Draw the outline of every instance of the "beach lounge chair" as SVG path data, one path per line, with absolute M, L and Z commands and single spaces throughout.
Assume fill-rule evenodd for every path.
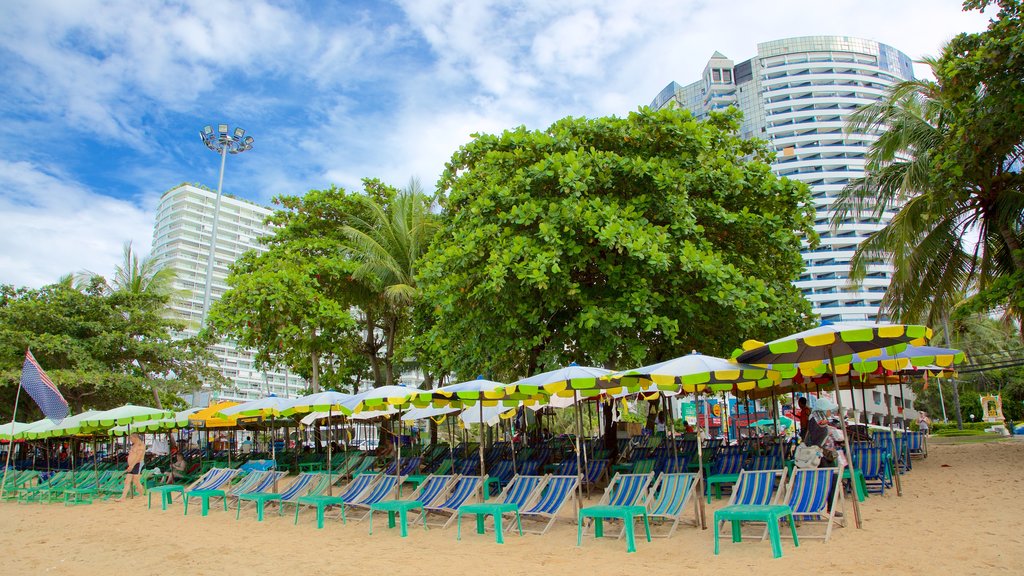
M 346 522 L 346 517 L 345 508 L 358 509 L 365 509 L 365 514 L 356 518 L 356 522 L 366 519 L 370 514 L 370 509 L 372 505 L 383 500 L 391 498 L 398 490 L 405 478 L 394 475 L 380 475 L 380 479 L 358 499 L 344 503 L 341 509 L 342 520 Z
M 784 464 L 780 456 L 776 453 L 770 453 L 768 454 L 757 454 L 751 457 L 743 466 L 740 470 L 760 471 L 783 469 Z
M 408 514 L 417 509 L 423 510 L 427 506 L 444 497 L 457 481 L 457 476 L 445 475 L 427 475 L 408 499 L 382 500 L 372 503 L 369 510 L 370 528 L 370 534 L 373 534 L 373 512 L 385 512 L 388 516 L 389 527 L 394 527 L 396 522 L 396 515 L 400 526 L 400 533 L 403 538 L 408 535 Z M 426 520 L 421 512 L 420 518 Z
M 784 470 L 753 471 L 745 470 L 741 472 L 728 505 L 716 511 L 714 515 L 714 549 L 716 556 L 719 551 L 719 536 L 722 525 L 728 522 L 732 525 L 732 542 L 742 542 L 742 522 L 765 524 L 765 528 L 760 532 L 760 539 L 770 538 L 774 558 L 782 555 L 778 524 L 783 519 L 788 519 L 795 544 L 799 546 L 796 533 L 793 511 L 788 505 L 779 503 L 784 475 Z
M 68 471 L 57 471 L 46 480 L 40 482 L 34 486 L 24 488 L 18 491 L 17 496 L 18 503 L 39 502 L 48 497 L 51 491 L 61 489 L 66 485 L 70 486 L 72 472 Z
M 315 509 L 318 528 L 322 528 L 326 508 L 337 505 L 342 508 L 340 514 L 343 522 L 346 521 L 343 507 L 345 503 L 354 501 L 361 498 L 367 493 L 381 480 L 382 476 L 378 474 L 363 474 L 356 477 L 337 495 L 327 496 L 322 493 L 314 495 L 302 496 L 297 498 L 294 522 L 296 525 L 303 506 Z
M 911 457 L 916 457 L 927 458 L 927 443 L 925 433 L 918 431 L 907 431 L 904 436 L 906 443 L 907 450 Z
M 685 513 L 686 506 L 692 497 L 697 480 L 697 474 L 691 473 L 670 473 L 659 475 L 651 489 L 647 500 L 648 516 L 652 519 L 663 519 L 671 522 L 670 530 L 663 537 L 671 537 Z M 694 525 L 700 527 L 698 503 L 694 500 Z
M 633 527 L 635 518 L 639 516 L 643 519 L 648 541 L 650 540 L 650 529 L 647 525 L 647 510 L 646 506 L 647 490 L 654 478 L 654 474 L 621 474 L 615 476 L 604 490 L 604 493 L 596 505 L 586 507 L 580 510 L 580 517 L 577 522 L 577 546 L 582 544 L 584 534 L 587 530 L 588 518 L 593 522 L 595 535 L 599 538 L 603 535 L 603 521 L 608 518 L 623 520 L 623 528 L 617 536 L 621 538 L 626 533 L 628 551 L 633 551 L 637 548 L 633 541 Z
M 538 530 L 530 530 L 529 525 L 523 531 L 544 535 L 549 530 L 556 520 L 562 509 L 569 501 L 577 501 L 578 495 L 577 491 L 579 484 L 578 476 L 574 475 L 568 476 L 550 476 L 537 497 L 528 502 L 520 511 L 520 516 L 522 520 L 542 522 L 543 527 Z
M 459 507 L 463 505 L 474 501 L 479 498 L 482 492 L 487 476 L 460 476 L 447 492 L 440 494 L 432 503 L 424 503 L 422 515 L 425 524 L 447 527 L 456 519 Z M 431 514 L 443 517 L 438 522 L 431 522 Z
M 511 460 L 501 460 L 496 462 L 488 468 L 488 475 L 494 483 L 498 484 L 499 488 L 508 484 L 515 474 Z
M 582 508 L 579 513 L 577 530 L 578 536 L 577 546 L 581 545 L 588 518 L 593 522 L 595 529 L 595 536 L 599 538 L 603 536 L 603 523 L 605 518 L 615 518 L 622 520 L 623 526 L 619 533 L 620 539 L 624 533 L 627 540 L 627 552 L 635 552 L 635 542 L 633 532 L 636 517 L 640 517 L 644 522 L 646 538 L 650 541 L 650 534 L 646 504 L 647 491 L 653 478 L 653 473 L 646 474 L 617 474 L 609 484 L 597 505 Z
M 854 467 L 859 473 L 859 477 L 863 482 L 860 488 L 867 492 L 876 492 L 884 496 L 886 488 L 891 487 L 891 475 L 889 467 L 887 453 L 883 447 L 860 447 L 852 451 Z
M 184 514 L 187 515 L 188 507 L 190 499 L 196 497 L 201 499 L 201 512 L 204 517 L 208 514 L 210 498 L 221 497 L 223 501 L 225 511 L 227 511 L 227 500 L 223 498 L 224 490 L 229 484 L 239 473 L 237 469 L 225 469 L 212 469 L 217 473 L 207 476 L 206 480 L 193 489 L 187 489 L 183 491 Z
M 257 510 L 257 520 L 262 521 L 264 514 L 264 509 L 267 502 L 280 501 L 286 498 L 292 501 L 300 496 L 308 494 L 309 490 L 322 480 L 326 480 L 326 475 L 318 473 L 301 473 L 289 486 L 285 491 L 280 493 L 258 490 L 238 495 L 236 501 L 236 521 L 239 517 L 242 507 L 251 503 L 255 505 Z M 278 506 L 280 515 L 282 506 Z
M 832 468 L 802 469 L 794 469 L 787 486 L 785 498 L 783 502 L 791 508 L 794 518 L 804 526 L 810 521 L 820 520 L 825 522 L 824 534 L 816 536 L 801 535 L 802 538 L 821 538 L 828 541 L 834 524 L 845 525 L 837 516 L 836 504 L 840 504 L 845 509 L 845 499 L 841 486 L 833 490 L 830 498 L 829 492 L 839 481 L 841 469 L 833 466 Z
M 405 458 L 401 459 L 401 471 L 400 476 L 407 476 L 415 472 L 419 466 L 420 461 L 420 457 L 416 456 L 415 457 Z M 397 463 L 393 461 L 390 465 L 386 467 L 383 473 L 385 475 L 395 475 Z
M 734 452 L 728 452 L 720 453 L 711 466 L 709 475 L 706 480 L 706 491 L 707 503 L 710 504 L 713 489 L 717 500 L 721 498 L 721 484 L 732 484 L 738 480 L 739 474 L 745 463 L 747 456 L 742 452 Z
M 527 475 L 516 475 L 495 499 L 490 502 L 463 504 L 458 509 L 458 522 L 457 539 L 461 540 L 461 520 L 463 515 L 475 515 L 477 520 L 476 525 L 478 534 L 484 534 L 484 518 L 489 515 L 494 518 L 495 526 L 495 538 L 497 543 L 503 543 L 503 533 L 506 529 L 503 525 L 503 516 L 507 514 L 514 515 L 517 528 L 522 536 L 520 511 L 529 501 L 535 497 L 547 480 L 547 476 Z

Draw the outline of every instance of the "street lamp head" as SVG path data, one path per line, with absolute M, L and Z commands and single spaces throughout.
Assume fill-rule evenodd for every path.
M 211 125 L 208 125 L 203 128 L 202 133 L 206 135 L 207 136 L 209 136 L 213 134 L 213 130 Z
M 244 136 L 245 132 L 245 130 L 241 128 L 236 128 L 234 131 L 234 136 L 233 136 L 236 140 L 240 139 Z
M 232 131 L 228 124 L 216 124 L 217 128 L 216 133 L 211 125 L 207 125 L 200 131 L 200 135 L 206 146 L 211 150 L 219 154 L 229 153 L 232 154 L 238 154 L 251 149 L 254 139 L 250 136 L 245 136 L 245 129 L 237 127 Z
M 219 124 L 218 126 L 218 130 L 221 135 L 225 135 L 229 132 L 228 125 L 226 124 Z

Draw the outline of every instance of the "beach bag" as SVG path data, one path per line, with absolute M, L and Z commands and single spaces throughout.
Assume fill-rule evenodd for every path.
M 817 446 L 809 446 L 801 442 L 797 447 L 794 456 L 794 467 L 802 469 L 810 469 L 817 468 L 822 458 L 823 452 L 821 448 Z

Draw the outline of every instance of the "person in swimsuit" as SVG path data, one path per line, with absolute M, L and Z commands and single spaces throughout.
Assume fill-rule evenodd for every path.
M 140 478 L 143 467 L 143 463 L 145 454 L 145 445 L 141 437 L 136 434 L 130 434 L 131 447 L 128 454 L 127 465 L 124 487 L 121 497 L 115 500 L 119 502 L 125 499 L 129 493 L 133 484 L 138 490 L 141 495 L 145 495 L 145 488 L 142 484 Z

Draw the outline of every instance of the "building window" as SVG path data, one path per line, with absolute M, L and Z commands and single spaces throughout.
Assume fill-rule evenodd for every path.
M 873 397 L 873 400 L 875 404 L 881 404 L 882 402 L 882 395 L 880 392 L 876 391 L 872 393 Z
M 713 69 L 712 72 L 712 78 L 713 82 L 721 82 L 722 80 L 722 74 L 721 70 L 717 69 Z

